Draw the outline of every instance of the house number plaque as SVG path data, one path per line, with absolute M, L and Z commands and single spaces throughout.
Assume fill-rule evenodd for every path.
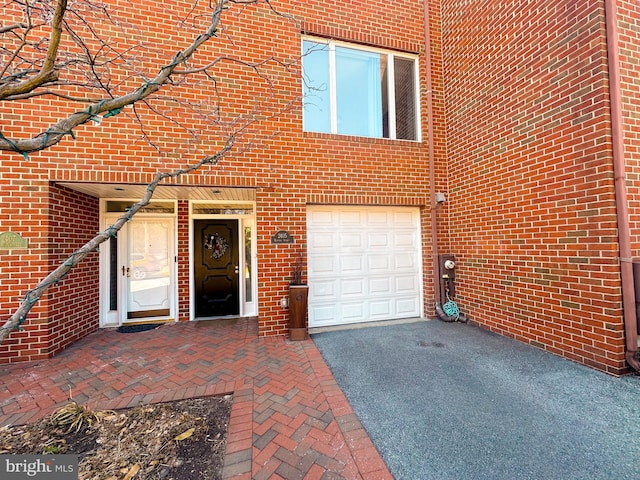
M 16 233 L 12 232 L 5 232 L 0 235 L 0 249 L 22 249 L 27 248 L 27 240 L 20 235 Z
M 287 231 L 282 230 L 277 232 L 271 237 L 271 244 L 290 244 L 294 243 L 294 239 L 292 235 Z

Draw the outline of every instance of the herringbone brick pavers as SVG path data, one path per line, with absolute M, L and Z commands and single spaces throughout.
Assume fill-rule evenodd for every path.
M 392 477 L 312 341 L 290 342 L 281 337 L 258 338 L 256 320 L 239 319 L 170 324 L 155 330 L 131 334 L 121 334 L 111 330 L 101 330 L 82 340 L 52 359 L 35 363 L 0 366 L 0 425 L 29 423 L 49 414 L 72 398 L 95 409 L 114 409 L 200 396 L 234 393 L 223 475 L 224 479 L 388 479 Z

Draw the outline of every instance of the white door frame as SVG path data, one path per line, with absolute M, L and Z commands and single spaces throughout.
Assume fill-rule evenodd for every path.
M 99 323 L 100 327 L 112 327 L 121 325 L 125 323 L 139 322 L 177 320 L 178 295 L 176 262 L 177 248 L 177 205 L 173 214 L 147 213 L 137 213 L 134 219 L 167 218 L 172 220 L 172 232 L 170 232 L 170 242 L 168 255 L 169 267 L 169 316 L 144 318 L 127 320 L 127 306 L 126 275 L 120 271 L 123 266 L 127 247 L 128 224 L 124 225 L 118 233 L 117 250 L 116 254 L 118 259 L 115 273 L 110 271 L 111 245 L 109 241 L 102 244 L 99 255 L 100 273 L 100 316 Z M 117 220 L 121 213 L 105 212 L 106 199 L 101 200 L 101 216 L 100 221 L 101 227 L 104 231 Z M 111 309 L 110 292 L 113 279 L 117 290 L 117 304 L 116 309 Z M 123 201 L 121 198 L 116 201 Z
M 243 201 L 222 201 L 218 202 L 208 201 L 190 201 L 189 216 L 189 266 L 190 320 L 202 320 L 195 317 L 195 289 L 194 266 L 194 220 L 238 220 L 239 266 L 239 270 L 242 276 L 239 282 L 239 317 L 257 316 L 258 312 L 257 291 L 258 284 L 257 279 L 257 238 L 255 214 L 238 214 L 234 213 L 224 214 L 200 214 L 194 213 L 194 205 L 201 204 L 213 205 L 217 203 L 227 206 L 236 204 L 240 207 L 250 205 L 255 213 L 255 203 Z M 246 228 L 250 231 L 250 252 L 246 248 Z M 252 268 L 248 280 L 245 279 L 250 265 Z

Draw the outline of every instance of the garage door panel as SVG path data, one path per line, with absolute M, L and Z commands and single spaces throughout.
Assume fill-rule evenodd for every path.
M 390 232 L 368 232 L 367 239 L 367 247 L 370 249 L 388 250 L 393 248 L 392 245 L 392 236 Z
M 307 210 L 307 217 L 310 223 L 312 223 L 318 227 L 324 226 L 332 230 L 335 225 L 334 212 L 330 210 L 320 209 L 314 210 Z
M 393 222 L 396 227 L 406 227 L 412 230 L 415 224 L 413 212 L 409 209 L 402 210 L 395 210 L 393 213 Z
M 308 259 L 308 265 L 309 275 L 318 278 L 324 278 L 331 275 L 336 275 L 339 273 L 337 260 L 334 256 L 326 255 L 318 255 Z
M 374 320 L 387 319 L 392 315 L 393 311 L 393 301 L 389 299 L 385 300 L 374 301 L 370 302 L 370 308 L 369 312 L 370 320 Z
M 383 295 L 388 296 L 391 292 L 391 283 L 389 277 L 384 277 L 378 278 L 372 277 L 374 278 L 369 278 L 369 288 L 368 290 L 370 294 L 377 295 Z
M 402 255 L 393 255 L 393 264 L 396 270 L 409 270 L 412 272 L 416 271 L 419 267 L 418 259 L 416 255 L 410 254 L 406 254 Z
M 344 249 L 344 248 L 351 249 L 364 249 L 364 238 L 361 232 L 351 232 L 343 231 L 339 237 L 339 246 Z
M 418 301 L 414 296 L 410 298 L 401 298 L 397 299 L 396 304 L 396 310 L 399 316 L 403 317 L 410 316 L 420 307 Z
M 355 274 L 359 275 L 363 268 L 364 262 L 364 254 L 341 254 L 339 258 L 340 269 L 340 273 L 346 275 L 351 274 Z
M 383 272 L 388 272 L 390 269 L 393 262 L 391 255 L 367 255 L 368 270 L 370 273 Z
M 316 307 L 313 311 L 309 311 L 309 319 L 310 325 L 312 321 L 316 324 L 321 325 L 331 325 L 335 324 L 335 319 L 339 317 L 339 313 L 337 308 L 332 305 L 323 305 Z
M 415 292 L 417 287 L 416 280 L 413 276 L 406 276 L 404 277 L 398 277 L 394 278 L 395 283 L 394 288 L 395 286 L 394 292 L 401 294 L 411 292 Z
M 340 281 L 340 292 L 341 296 L 346 297 L 350 297 L 357 296 L 364 299 L 366 292 L 365 283 L 363 278 L 353 278 L 351 279 L 344 279 Z
M 367 255 L 368 263 L 368 268 L 367 272 L 370 274 L 379 274 L 383 273 L 386 274 L 392 270 L 394 262 L 392 254 L 375 254 L 371 253 Z
M 309 239 L 309 244 L 310 248 L 316 249 L 320 250 L 323 249 L 330 251 L 335 248 L 335 236 L 333 232 L 317 232 L 314 237 Z
M 319 281 L 313 282 L 310 286 L 310 294 L 315 297 L 320 298 L 324 301 L 336 301 L 338 297 L 337 293 L 339 289 L 338 284 L 338 279 L 332 280 Z
M 356 228 L 363 223 L 362 216 L 362 212 L 357 210 L 344 210 L 335 212 L 336 220 L 335 224 L 339 225 L 343 227 L 354 227 Z
M 367 224 L 374 226 L 381 226 L 381 227 L 389 225 L 389 215 L 390 215 L 388 211 L 384 209 L 377 210 L 371 210 L 367 211 Z
M 352 323 L 365 321 L 366 317 L 363 303 L 361 302 L 345 302 L 342 306 L 342 319 L 345 321 L 340 323 Z
M 422 289 L 420 219 L 419 208 L 409 207 L 309 206 L 307 212 L 308 261 L 310 290 L 309 299 L 309 325 L 313 327 L 354 323 L 379 320 L 420 316 L 422 311 Z
M 408 247 L 410 248 L 417 247 L 417 240 L 414 232 L 401 232 L 395 231 L 397 232 L 393 232 L 393 244 L 397 247 Z

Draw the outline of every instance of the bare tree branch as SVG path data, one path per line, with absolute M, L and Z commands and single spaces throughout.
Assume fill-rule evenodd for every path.
M 157 172 L 152 181 L 148 184 L 145 196 L 117 219 L 114 223 L 104 231 L 99 233 L 77 250 L 31 290 L 26 293 L 19 306 L 12 315 L 0 329 L 0 344 L 4 341 L 14 329 L 19 328 L 26 319 L 29 312 L 47 290 L 65 277 L 71 269 L 84 260 L 86 256 L 97 250 L 99 246 L 110 238 L 115 236 L 128 221 L 141 209 L 149 204 L 158 185 L 166 179 L 174 179 L 197 170 L 205 165 L 214 165 L 233 148 L 237 135 L 231 135 L 221 149 L 213 155 L 204 157 L 198 162 L 184 169 L 168 172 Z M 239 129 L 238 134 L 243 130 Z
M 14 100 L 25 100 L 30 98 L 34 98 L 44 96 L 50 96 L 74 102 L 88 103 L 86 102 L 96 103 L 101 100 L 98 98 L 94 98 L 78 97 L 69 95 L 59 92 L 51 90 L 39 90 L 37 91 L 25 93 L 21 95 L 17 95 L 11 99 Z M 71 86 L 75 84 L 71 82 L 56 82 L 50 85 L 61 86 Z
M 82 17 L 81 7 L 69 7 L 68 0 L 57 0 L 56 10 L 51 21 L 49 38 L 31 39 L 33 29 L 42 26 L 51 14 L 46 4 L 34 14 L 31 3 L 24 3 L 24 21 L 1 27 L 0 33 L 12 36 L 8 44 L 14 48 L 0 46 L 0 53 L 7 53 L 0 81 L 0 101 L 18 101 L 43 96 L 51 96 L 71 102 L 90 103 L 88 109 L 70 114 L 36 136 L 24 139 L 6 138 L 0 131 L 0 150 L 13 151 L 23 154 L 43 150 L 58 143 L 66 135 L 73 135 L 73 129 L 102 114 L 113 115 L 132 105 L 132 117 L 139 124 L 144 139 L 161 155 L 166 155 L 145 128 L 144 115 L 149 112 L 167 122 L 173 123 L 188 134 L 187 147 L 199 151 L 197 146 L 205 130 L 197 123 L 205 124 L 210 138 L 212 124 L 226 141 L 213 155 L 205 155 L 197 162 L 183 169 L 156 173 L 143 198 L 117 219 L 114 224 L 88 241 L 24 295 L 14 313 L 0 328 L 0 343 L 24 323 L 30 311 L 46 291 L 65 277 L 69 271 L 110 238 L 116 235 L 131 218 L 149 203 L 158 185 L 165 180 L 174 179 L 197 170 L 206 165 L 215 165 L 234 148 L 240 136 L 246 136 L 251 125 L 261 121 L 267 121 L 289 110 L 298 100 L 291 100 L 277 107 L 259 99 L 241 115 L 223 122 L 215 66 L 222 62 L 238 65 L 263 81 L 273 96 L 275 81 L 268 71 L 274 64 L 289 73 L 294 62 L 287 63 L 272 57 L 252 62 L 223 55 L 201 67 L 190 67 L 189 62 L 197 51 L 216 34 L 221 26 L 221 16 L 230 4 L 247 5 L 265 3 L 277 15 L 290 19 L 276 10 L 268 0 L 212 0 L 211 18 L 207 17 L 206 30 L 195 37 L 185 49 L 175 53 L 171 61 L 158 69 L 153 79 L 145 80 L 138 88 L 130 87 L 123 95 L 114 93 L 142 74 L 138 70 L 143 55 L 140 50 L 148 51 L 142 43 L 122 50 L 102 39 L 91 23 Z M 200 86 L 198 75 L 213 85 L 213 99 L 195 100 L 156 94 L 166 85 L 167 89 Z M 76 53 L 58 52 L 63 32 L 67 33 L 76 48 Z M 186 109 L 195 112 L 197 121 L 192 125 L 178 114 L 174 119 L 171 115 L 174 105 L 177 112 Z M 97 9 L 108 22 L 119 25 L 106 10 L 102 11 L 89 0 L 79 0 L 89 6 L 91 14 Z M 68 79 L 59 79 L 58 72 L 65 68 L 77 68 Z M 255 138 L 244 139 L 242 151 L 253 147 Z M 200 18 L 194 14 L 199 1 L 195 0 L 193 10 L 182 22 L 186 24 L 187 18 Z M 79 22 L 72 25 L 65 17 L 65 13 Z M 112 74 L 108 67 L 121 68 Z
M 67 0 L 58 0 L 54 16 L 51 27 L 51 33 L 49 47 L 43 66 L 38 74 L 23 81 L 17 84 L 9 83 L 0 84 L 0 100 L 10 99 L 14 95 L 19 95 L 31 91 L 40 86 L 58 79 L 58 73 L 55 69 L 55 63 L 62 35 L 62 24 L 67 7 Z
M 28 27 L 27 24 L 21 23 L 17 23 L 15 24 L 4 26 L 0 26 L 0 34 L 8 33 L 9 32 L 18 29 L 25 29 Z
M 5 137 L 0 132 L 0 150 L 17 152 L 25 155 L 32 152 L 43 150 L 61 141 L 65 135 L 73 135 L 73 129 L 103 113 L 108 112 L 112 114 L 118 113 L 125 107 L 145 99 L 157 92 L 165 83 L 169 82 L 179 65 L 185 64 L 202 45 L 215 36 L 222 13 L 228 0 L 219 0 L 214 8 L 209 25 L 205 32 L 197 36 L 186 49 L 175 54 L 171 63 L 161 67 L 155 78 L 149 81 L 145 80 L 142 86 L 127 94 L 112 98 L 110 97 L 97 102 L 93 102 L 86 110 L 76 112 L 61 120 L 41 134 L 29 139 L 13 139 Z M 43 84 L 45 76 L 42 72 L 48 71 L 49 67 L 56 59 L 51 56 L 57 51 L 53 48 L 54 36 L 56 40 L 56 49 L 59 42 L 59 35 L 52 34 L 52 44 L 47 55 L 47 59 L 40 74 L 35 77 L 25 81 L 19 87 L 12 87 L 8 85 L 0 86 L 0 100 L 11 100 L 17 98 Z M 58 8 L 56 14 L 61 10 L 61 3 L 66 9 L 66 0 L 59 0 Z M 57 25 L 56 32 L 60 29 L 61 19 L 53 24 Z M 54 82 L 57 78 L 57 73 L 48 80 Z M 254 3 L 258 0 L 249 0 L 245 3 Z

